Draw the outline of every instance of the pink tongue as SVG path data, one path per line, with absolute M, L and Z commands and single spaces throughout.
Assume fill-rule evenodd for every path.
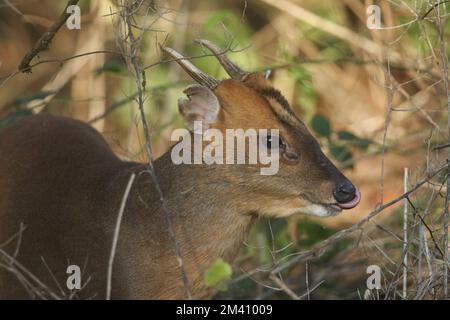
M 361 195 L 358 189 L 356 189 L 355 196 L 351 201 L 344 203 L 339 203 L 337 204 L 340 208 L 345 209 L 351 209 L 357 206 L 360 201 L 361 197 Z

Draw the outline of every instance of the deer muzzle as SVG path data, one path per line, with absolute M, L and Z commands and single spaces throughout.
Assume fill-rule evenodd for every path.
M 337 186 L 333 191 L 333 196 L 337 202 L 336 205 L 343 209 L 351 209 L 357 206 L 361 199 L 361 195 L 358 189 L 349 181 L 344 181 Z

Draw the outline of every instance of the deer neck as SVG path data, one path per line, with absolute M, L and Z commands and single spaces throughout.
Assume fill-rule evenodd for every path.
M 219 257 L 229 260 L 233 259 L 244 239 L 253 220 L 254 215 L 252 209 L 246 201 L 245 194 L 226 174 L 226 166 L 210 166 L 202 164 L 192 165 L 181 164 L 175 166 L 170 158 L 170 153 L 166 153 L 162 158 L 158 159 L 155 165 L 155 170 L 161 184 L 175 232 L 179 236 L 188 240 L 184 248 L 187 252 L 198 251 L 203 251 L 212 257 Z M 169 184 L 162 181 L 173 181 Z
M 123 222 L 122 227 L 128 229 L 121 233 L 121 238 L 125 242 L 123 267 L 143 276 L 136 285 L 144 296 L 166 298 L 166 296 L 159 296 L 158 292 L 163 292 L 183 298 L 181 275 L 175 250 L 175 239 L 195 297 L 205 297 L 205 291 L 203 279 L 204 272 L 219 258 L 231 263 L 237 254 L 254 220 L 254 215 L 241 203 L 238 188 L 221 172 L 224 168 L 200 165 L 173 165 L 169 152 L 155 161 L 155 172 L 168 210 L 163 210 L 158 192 L 150 175 L 143 173 L 146 168 L 141 166 L 133 171 L 138 173 L 124 218 L 129 220 Z M 167 213 L 170 217 L 170 221 L 175 238 L 171 237 L 168 227 Z M 160 275 L 162 264 L 164 268 L 164 277 L 153 275 Z M 129 170 L 123 176 L 124 181 L 129 178 Z M 166 290 L 155 290 L 162 287 Z M 150 287 L 140 284 L 147 283 Z

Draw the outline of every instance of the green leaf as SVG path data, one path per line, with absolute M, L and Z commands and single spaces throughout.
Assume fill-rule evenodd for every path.
M 22 118 L 33 114 L 31 110 L 27 109 L 17 109 L 9 114 L 4 118 L 0 119 L 0 129 L 4 128 L 12 124 Z
M 111 59 L 110 60 L 106 60 L 102 67 L 99 68 L 95 70 L 96 74 L 100 74 L 104 72 L 107 73 L 121 73 L 123 70 L 123 66 L 120 62 L 120 61 L 115 60 Z
M 346 131 L 339 131 L 337 134 L 340 140 L 348 141 L 352 144 L 351 145 L 359 149 L 363 150 L 367 150 L 367 149 L 373 141 L 366 139 L 357 137 L 357 136 L 350 132 Z
M 339 131 L 337 132 L 339 139 L 344 140 L 352 140 L 357 138 L 353 133 L 346 131 Z
M 219 258 L 213 264 L 204 274 L 204 282 L 207 287 L 218 287 L 219 289 L 223 289 L 223 283 L 231 277 L 232 273 L 232 269 L 230 265 L 226 262 Z
M 357 138 L 353 143 L 356 148 L 363 150 L 367 150 L 367 149 L 370 145 L 373 142 L 370 140 L 361 138 Z
M 312 127 L 314 131 L 318 134 L 322 136 L 330 136 L 331 132 L 331 126 L 328 120 L 328 119 L 323 116 L 319 115 L 315 115 L 312 120 Z
M 350 160 L 354 157 L 353 156 L 349 148 L 345 145 L 330 144 L 330 151 L 332 155 L 337 161 L 341 162 L 345 162 Z
M 306 70 L 306 69 L 300 66 L 295 66 L 289 70 L 291 75 L 295 80 L 295 81 L 302 82 L 311 81 L 311 76 Z
M 52 91 L 38 91 L 38 92 L 28 95 L 23 96 L 15 99 L 15 104 L 17 105 L 21 105 L 30 102 L 34 100 L 43 99 L 49 95 L 54 94 L 54 92 Z

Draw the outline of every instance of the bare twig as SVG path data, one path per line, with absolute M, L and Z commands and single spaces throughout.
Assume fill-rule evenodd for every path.
M 446 51 L 446 37 L 440 15 L 440 7 L 438 2 L 437 7 L 437 26 L 439 34 L 440 50 L 441 63 L 443 72 L 442 76 L 445 90 L 447 97 L 447 108 L 448 114 L 447 125 L 449 130 L 448 137 L 450 141 L 450 92 L 448 76 L 449 78 L 449 63 Z M 448 241 L 449 215 L 450 193 L 450 174 L 447 174 L 447 188 L 445 198 L 443 221 L 444 236 L 443 241 L 444 250 L 443 277 L 443 288 L 444 298 L 448 299 L 448 268 L 449 256 Z M 447 158 L 448 169 L 450 170 L 450 149 Z
M 107 273 L 107 281 L 106 296 L 106 300 L 110 300 L 111 296 L 111 288 L 113 265 L 117 246 L 120 229 L 124 211 L 126 204 L 128 198 L 134 181 L 137 174 L 132 173 L 130 177 L 123 196 L 118 215 L 115 228 L 112 246 L 109 259 Z
M 278 266 L 271 271 L 273 275 L 299 262 L 308 260 L 322 256 L 323 254 L 330 245 L 339 241 L 348 236 L 357 230 L 361 229 L 365 224 L 380 213 L 387 208 L 392 206 L 416 191 L 439 173 L 449 168 L 445 165 L 428 174 L 407 192 L 388 202 L 380 206 L 368 214 L 358 222 L 350 227 L 339 232 L 312 247 L 311 249 L 300 252 L 291 260 Z
M 407 299 L 407 286 L 408 264 L 408 210 L 409 204 L 407 196 L 404 200 L 403 223 L 403 292 L 403 299 Z M 409 183 L 409 172 L 408 168 L 404 168 L 404 193 L 408 193 Z
M 78 54 L 68 57 L 60 59 L 50 59 L 42 60 L 28 66 L 27 69 L 30 70 L 37 66 L 49 63 L 56 63 L 60 65 L 61 67 L 65 63 L 71 60 L 82 57 L 95 54 L 100 54 L 107 53 L 114 54 L 118 55 L 119 53 L 113 51 L 103 50 L 95 50 L 97 51 L 92 51 L 84 53 Z M 22 72 L 25 72 L 26 69 L 19 69 L 17 70 L 4 76 L 0 76 L 0 80 L 3 80 L 0 84 L 0 88 L 1 88 L 10 80 Z
M 444 4 L 450 2 L 450 1 L 440 1 L 436 3 L 431 7 L 431 8 L 424 13 L 421 17 L 422 20 L 426 18 L 434 9 L 438 7 L 442 4 Z
M 50 44 L 54 36 L 69 17 L 71 13 L 67 13 L 67 8 L 72 5 L 76 5 L 79 0 L 69 0 L 62 13 L 56 22 L 51 26 L 47 32 L 42 35 L 35 45 L 24 57 L 19 65 L 18 69 L 25 73 L 31 72 L 30 63 L 33 58 L 43 51 L 48 50 Z
M 308 288 L 306 293 L 305 293 L 299 297 L 301 301 L 302 300 L 305 299 L 310 300 L 310 294 L 313 292 L 325 282 L 326 281 L 322 280 L 310 288 Z
M 51 298 L 57 300 L 63 299 L 55 293 L 46 285 L 38 278 L 12 256 L 5 251 L 0 248 L 0 266 L 4 268 L 17 276 L 19 280 L 24 286 L 27 291 L 31 290 L 35 294 L 39 296 L 40 298 L 45 299 Z M 1 263 L 2 259 L 6 263 Z
M 309 279 L 309 274 L 308 261 L 306 261 L 305 266 L 305 274 L 306 290 L 307 290 L 306 294 L 307 296 L 307 300 L 310 300 L 310 296 Z
M 91 124 L 104 118 L 117 109 L 136 99 L 138 92 L 136 92 L 114 103 L 108 108 L 106 109 L 104 113 L 97 116 L 89 120 L 88 123 Z M 175 87 L 187 84 L 183 81 L 178 81 L 180 82 L 169 83 L 152 87 L 147 89 L 145 92 L 154 93 L 158 91 L 162 91 L 169 88 Z
M 130 4 L 122 2 L 121 7 L 124 9 L 120 11 L 120 18 L 124 24 L 123 26 L 125 37 L 120 44 L 129 69 L 133 74 L 135 79 L 137 90 L 137 94 L 136 98 L 145 136 L 145 148 L 148 159 L 148 172 L 152 179 L 160 200 L 163 213 L 165 217 L 169 236 L 173 243 L 176 258 L 180 269 L 186 295 L 188 299 L 192 298 L 191 290 L 180 247 L 175 234 L 171 219 L 171 215 L 167 207 L 167 203 L 160 186 L 158 178 L 156 175 L 153 162 L 152 142 L 148 123 L 145 115 L 144 106 L 144 94 L 146 90 L 146 86 L 145 69 L 141 66 L 138 55 L 145 28 L 140 30 L 140 34 L 136 37 L 133 33 L 133 15 L 139 8 L 143 2 Z M 146 9 L 145 19 L 148 13 L 148 9 Z
M 385 162 L 385 155 L 388 129 L 392 119 L 392 111 L 395 89 L 392 83 L 391 74 L 390 58 L 388 54 L 386 58 L 387 62 L 387 66 L 383 70 L 385 78 L 387 94 L 387 108 L 384 127 L 383 134 L 382 146 L 381 151 L 381 162 L 380 183 L 380 203 L 383 204 L 384 200 L 384 184 Z
M 272 281 L 273 281 L 279 286 L 281 290 L 287 294 L 291 299 L 296 300 L 300 300 L 300 297 L 287 286 L 286 283 L 277 276 L 274 274 L 272 274 L 269 276 Z

